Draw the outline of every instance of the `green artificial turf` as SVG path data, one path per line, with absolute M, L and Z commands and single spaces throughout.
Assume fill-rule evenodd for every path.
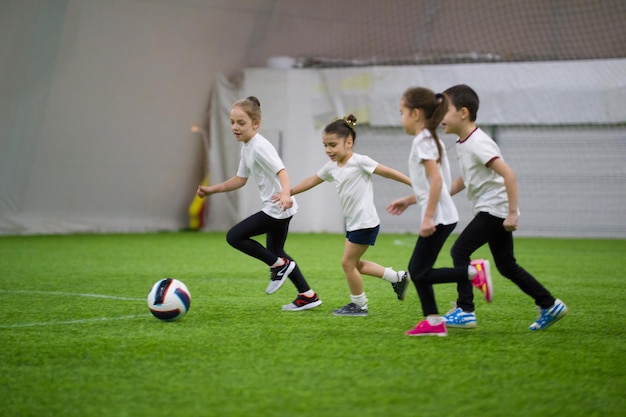
M 389 284 L 376 278 L 364 276 L 370 311 L 369 317 L 334 317 L 330 311 L 350 301 L 341 266 L 343 236 L 334 234 L 290 234 L 286 247 L 324 303 L 319 308 L 301 312 L 284 312 L 279 308 L 295 299 L 296 289 L 288 282 L 274 295 L 264 294 L 269 275 L 267 267 L 228 246 L 222 233 L 181 233 L 102 235 L 0 236 L 0 413 L 3 417 L 50 416 L 169 416 L 239 416 L 424 417 L 553 416 L 616 417 L 624 415 L 626 357 L 623 308 L 625 296 L 626 240 L 516 239 L 516 259 L 571 309 L 569 315 L 544 332 L 532 332 L 527 329 L 537 316 L 532 300 L 506 279 L 494 272 L 495 298 L 491 305 L 476 297 L 478 326 L 475 330 L 451 329 L 447 338 L 408 337 L 403 334 L 421 319 L 421 307 L 412 284 L 404 302 L 398 301 Z M 191 310 L 178 322 L 161 322 L 150 315 L 145 300 L 152 284 L 164 276 L 182 279 L 192 294 Z M 382 234 L 364 258 L 404 270 L 413 248 L 414 236 Z M 441 313 L 448 310 L 457 293 L 453 284 L 435 287 Z M 440 256 L 436 266 L 451 266 L 449 252 L 452 236 Z M 485 247 L 475 255 L 491 258 Z

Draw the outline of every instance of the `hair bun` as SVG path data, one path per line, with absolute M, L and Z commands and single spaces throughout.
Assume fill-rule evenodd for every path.
M 254 96 L 251 96 L 247 97 L 247 100 L 251 101 L 256 104 L 256 105 L 260 107 L 260 102 L 258 98 Z
M 349 114 L 349 115 L 343 118 L 342 120 L 352 129 L 354 129 L 356 125 L 357 120 L 355 116 L 353 114 Z

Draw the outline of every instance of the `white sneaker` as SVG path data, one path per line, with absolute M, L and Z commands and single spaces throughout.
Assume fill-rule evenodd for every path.
M 281 266 L 274 268 L 270 268 L 271 274 L 271 278 L 269 283 L 266 289 L 266 294 L 272 294 L 278 290 L 282 286 L 286 279 L 296 266 L 295 261 L 290 260 L 283 258 L 285 260 L 285 264 Z

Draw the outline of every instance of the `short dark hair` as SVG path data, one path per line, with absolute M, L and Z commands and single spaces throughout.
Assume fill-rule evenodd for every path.
M 451 87 L 445 90 L 444 93 L 455 108 L 460 109 L 464 107 L 468 109 L 470 121 L 476 121 L 479 104 L 479 98 L 476 92 L 470 87 L 464 84 L 460 84 Z

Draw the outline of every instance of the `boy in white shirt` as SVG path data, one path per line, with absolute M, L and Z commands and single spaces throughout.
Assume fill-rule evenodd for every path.
M 530 325 L 529 330 L 540 330 L 545 329 L 568 313 L 568 308 L 562 301 L 553 297 L 549 291 L 530 274 L 517 264 L 513 249 L 513 231 L 517 230 L 519 215 L 517 181 L 515 173 L 503 159 L 499 148 L 495 141 L 476 125 L 476 118 L 479 105 L 479 98 L 475 91 L 466 85 L 456 85 L 444 91 L 450 102 L 442 122 L 445 132 L 458 135 L 456 147 L 462 175 L 452 183 L 450 195 L 454 195 L 467 188 L 467 196 L 473 205 L 474 218 L 461 233 L 451 249 L 454 266 L 470 265 L 470 255 L 483 245 L 488 244 L 498 271 L 518 286 L 523 292 L 532 297 L 540 310 L 540 314 L 536 321 Z M 456 307 L 444 316 L 448 327 L 471 328 L 477 327 L 474 309 L 472 286 L 470 282 L 460 282 L 457 286 L 458 296 Z

